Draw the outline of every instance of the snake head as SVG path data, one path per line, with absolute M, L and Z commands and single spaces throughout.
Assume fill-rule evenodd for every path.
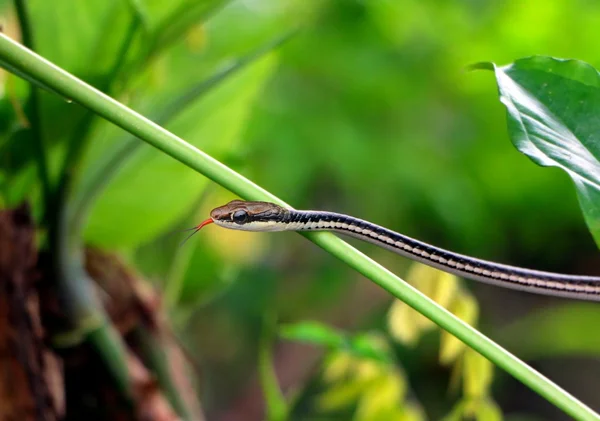
M 231 229 L 250 231 L 281 231 L 285 230 L 285 224 L 282 223 L 288 211 L 284 208 L 278 205 L 266 202 L 234 200 L 224 205 L 216 208 L 211 211 L 210 216 L 213 222 L 220 226 Z

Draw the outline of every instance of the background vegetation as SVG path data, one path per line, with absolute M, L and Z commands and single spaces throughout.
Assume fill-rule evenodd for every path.
M 483 60 L 505 63 L 532 54 L 577 58 L 600 66 L 595 32 L 600 19 L 600 5 L 586 1 L 495 1 L 489 2 L 383 1 L 264 2 L 260 1 L 196 2 L 62 2 L 29 1 L 36 52 L 104 90 L 298 207 L 328 209 L 359 216 L 440 246 L 484 258 L 540 269 L 599 275 L 597 249 L 584 224 L 571 181 L 560 171 L 538 167 L 514 149 L 507 136 L 505 111 L 497 99 L 497 87 L 489 72 L 465 72 L 466 65 Z M 42 92 L 39 99 L 52 180 L 59 177 L 67 145 L 85 129 L 89 144 L 79 164 L 72 202 L 88 244 L 116 251 L 164 292 L 162 302 L 178 335 L 202 367 L 198 390 L 209 420 L 261 419 L 264 401 L 257 368 L 274 364 L 282 389 L 293 394 L 292 419 L 370 419 L 363 394 L 372 384 L 340 380 L 346 389 L 337 387 L 335 369 L 345 337 L 322 359 L 322 348 L 290 342 L 304 336 L 293 323 L 311 319 L 339 328 L 349 335 L 379 332 L 368 344 L 386 342 L 397 371 L 387 382 L 379 394 L 404 409 L 397 419 L 440 419 L 468 400 L 468 390 L 452 387 L 458 370 L 440 362 L 440 334 L 431 328 L 411 341 L 389 328 L 391 299 L 387 294 L 297 236 L 236 233 L 209 227 L 180 250 L 168 232 L 203 219 L 209 210 L 233 197 L 177 162 L 54 95 Z M 600 340 L 594 334 L 598 312 L 593 305 L 508 291 L 469 282 L 463 285 L 477 298 L 471 316 L 483 331 L 594 408 L 600 408 L 598 396 Z M 3 72 L 3 96 L 0 103 L 2 200 L 5 208 L 29 199 L 39 220 L 46 211 L 34 162 L 33 138 L 22 122 L 29 110 L 14 106 L 29 97 L 27 83 Z M 555 408 L 504 374 L 495 371 L 490 394 L 507 420 L 566 419 Z M 401 275 L 409 268 L 407 261 L 367 245 L 359 247 Z M 18 37 L 17 19 L 10 2 L 0 2 L 5 32 Z M 288 326 L 277 341 L 273 337 L 275 320 Z M 358 360 L 358 373 L 372 355 L 351 355 Z M 471 371 L 481 378 L 490 378 L 486 368 Z M 312 325 L 305 336 L 312 341 L 319 328 Z

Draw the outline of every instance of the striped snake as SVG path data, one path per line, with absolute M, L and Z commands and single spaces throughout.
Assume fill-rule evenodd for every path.
M 583 300 L 600 301 L 600 277 L 561 274 L 534 270 L 511 266 L 483 260 L 439 248 L 401 234 L 367 221 L 343 214 L 321 211 L 287 209 L 272 203 L 235 200 L 211 211 L 210 218 L 193 228 L 192 236 L 204 226 L 211 223 L 230 229 L 261 232 L 288 231 L 334 231 L 372 243 L 401 255 L 458 276 L 508 288 L 521 290 L 540 294 L 566 297 Z

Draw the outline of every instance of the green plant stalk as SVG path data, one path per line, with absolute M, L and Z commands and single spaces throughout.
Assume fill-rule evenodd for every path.
M 56 255 L 52 258 L 53 272 L 59 284 L 59 295 L 65 311 L 71 320 L 76 323 L 73 335 L 77 340 L 87 339 L 103 358 L 113 376 L 120 391 L 125 398 L 131 399 L 132 395 L 125 346 L 121 338 L 106 317 L 96 296 L 91 289 L 92 281 L 81 265 L 82 257 L 78 255 L 78 251 L 69 247 L 65 237 L 60 235 L 60 231 L 53 230 L 50 247 L 55 249 Z M 64 220 L 59 224 L 64 226 Z M 65 242 L 59 245 L 55 242 Z
M 184 250 L 177 247 L 178 251 L 174 251 L 171 263 L 166 276 L 163 292 L 165 307 L 168 311 L 174 310 L 180 298 L 185 279 L 185 273 L 194 254 L 194 247 L 189 247 Z M 195 222 L 198 218 L 199 209 L 207 195 L 209 188 L 205 188 L 191 208 L 191 210 L 177 225 L 177 229 L 185 229 L 196 224 Z
M 128 4 L 131 10 L 133 15 L 137 18 L 144 29 L 144 31 L 147 31 L 149 24 L 150 19 L 145 4 L 143 0 L 127 0 Z
M 42 186 L 42 192 L 45 204 L 44 213 L 47 214 L 48 210 L 52 203 L 52 187 L 50 179 L 50 174 L 46 149 L 42 132 L 40 131 L 41 124 L 39 88 L 33 84 L 31 86 L 30 107 L 30 122 L 36 147 L 38 172 Z M 34 50 L 34 42 L 27 9 L 24 0 L 15 0 L 14 2 L 20 27 L 23 42 L 29 49 Z
M 272 348 L 274 343 L 273 337 L 273 333 L 275 329 L 274 317 L 267 316 L 263 323 L 261 339 L 260 340 L 258 354 L 258 368 L 261 385 L 266 405 L 266 421 L 284 421 L 288 418 L 289 408 L 284 396 L 280 388 L 273 362 L 274 361 Z
M 271 201 L 287 207 L 280 199 L 186 142 L 123 105 L 93 88 L 0 33 L 0 60 L 51 87 L 68 99 L 75 101 L 183 163 L 245 199 Z M 574 397 L 485 336 L 462 321 L 389 271 L 331 233 L 316 232 L 303 235 L 430 319 L 435 323 L 452 334 L 571 416 L 579 420 L 600 420 L 600 416 Z
M 176 413 L 185 420 L 194 420 L 195 418 L 187 407 L 185 402 L 173 379 L 170 366 L 164 348 L 164 344 L 156 337 L 157 333 L 149 330 L 145 327 L 140 326 L 135 329 L 134 333 L 141 344 L 141 349 L 142 357 L 146 365 L 151 368 L 154 375 L 160 387 L 164 392 Z
M 105 320 L 95 329 L 86 334 L 86 339 L 101 356 L 103 361 L 108 367 L 122 395 L 129 400 L 133 399 L 131 384 L 129 373 L 129 367 L 126 356 L 127 351 L 119 333 L 113 325 L 107 320 Z

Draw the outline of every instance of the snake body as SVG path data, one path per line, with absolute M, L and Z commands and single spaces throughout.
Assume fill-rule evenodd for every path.
M 330 231 L 337 232 L 369 242 L 398 254 L 461 277 L 509 288 L 547 295 L 566 297 L 582 300 L 600 301 L 600 277 L 561 274 L 528 269 L 496 263 L 448 251 L 409 237 L 373 223 L 344 214 L 321 211 L 287 209 L 275 204 L 266 202 L 252 202 L 236 200 L 212 210 L 210 219 L 197 226 L 195 232 L 208 223 L 213 223 L 231 229 L 260 232 L 267 231 Z

